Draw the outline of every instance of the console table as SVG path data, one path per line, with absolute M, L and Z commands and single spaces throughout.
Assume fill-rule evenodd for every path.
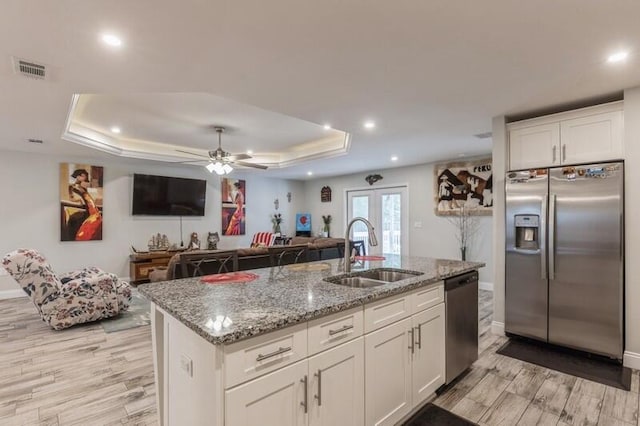
M 149 282 L 149 273 L 152 269 L 160 267 L 167 267 L 170 260 L 178 251 L 157 251 L 159 252 L 136 253 L 130 255 L 130 283 L 136 285 Z

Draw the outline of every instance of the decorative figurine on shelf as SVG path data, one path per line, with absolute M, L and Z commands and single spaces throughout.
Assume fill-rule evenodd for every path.
M 322 218 L 324 223 L 323 232 L 323 236 L 325 237 L 329 237 L 330 235 L 330 226 L 332 219 L 331 215 L 328 215 L 324 216 L 323 214 Z
M 272 218 L 272 222 L 274 226 L 273 229 L 274 233 L 276 236 L 280 236 L 281 232 L 282 215 L 279 213 L 275 213 Z
M 158 233 L 156 235 L 152 235 L 151 239 L 149 240 L 148 245 L 149 251 L 165 251 L 169 249 L 170 245 L 167 235 Z
M 379 174 L 371 174 L 367 176 L 366 175 L 365 180 L 370 184 L 368 185 L 372 185 L 376 182 L 383 179 L 383 178 L 384 177 Z
M 209 232 L 207 238 L 207 249 L 210 250 L 217 250 L 217 243 L 219 242 L 220 238 L 218 232 Z
M 195 231 L 191 233 L 190 242 L 188 248 L 188 250 L 196 250 L 200 249 L 200 240 L 198 239 L 198 235 Z

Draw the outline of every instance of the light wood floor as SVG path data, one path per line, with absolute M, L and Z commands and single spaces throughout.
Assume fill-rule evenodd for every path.
M 150 327 L 146 326 L 107 334 L 99 324 L 76 327 L 62 332 L 55 332 L 41 322 L 31 302 L 26 298 L 0 301 L 0 425 L 27 424 L 57 425 L 156 424 L 155 397 L 151 351 Z M 491 335 L 492 301 L 490 292 L 480 291 L 480 358 L 467 375 L 454 386 L 436 399 L 436 404 L 482 425 L 638 425 L 640 376 L 638 371 L 633 372 L 632 392 L 626 392 L 495 354 L 495 350 L 505 342 L 505 337 Z
M 513 359 L 494 353 L 507 341 L 506 337 L 492 335 L 490 329 L 492 313 L 492 292 L 480 291 L 479 358 L 468 374 L 453 387 L 436 399 L 436 404 L 481 425 L 527 425 L 598 425 L 609 426 L 638 425 L 640 374 L 638 370 L 633 370 L 631 393 Z
M 99 323 L 78 326 L 62 331 L 54 331 L 42 322 L 34 306 L 27 297 L 0 301 L 0 425 L 40 424 L 49 425 L 157 424 L 152 360 L 150 326 L 145 326 L 107 334 Z

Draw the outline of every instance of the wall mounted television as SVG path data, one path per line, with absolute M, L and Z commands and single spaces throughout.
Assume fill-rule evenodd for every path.
M 173 216 L 204 216 L 206 195 L 206 180 L 159 176 L 139 174 L 134 174 L 133 185 L 132 215 Z

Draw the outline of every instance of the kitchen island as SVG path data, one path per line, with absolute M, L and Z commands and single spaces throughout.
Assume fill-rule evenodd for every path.
M 407 278 L 373 287 L 354 288 L 325 281 L 328 277 L 340 277 L 343 260 L 335 260 L 253 270 L 258 277 L 250 283 L 207 284 L 196 278 L 170 281 L 139 286 L 139 291 L 151 300 L 152 333 L 159 417 L 163 425 L 248 425 L 395 424 L 427 401 L 444 381 L 444 297 L 443 280 L 485 266 L 480 263 L 413 257 L 388 256 L 386 260 L 355 264 L 350 277 L 375 269 L 411 272 Z

